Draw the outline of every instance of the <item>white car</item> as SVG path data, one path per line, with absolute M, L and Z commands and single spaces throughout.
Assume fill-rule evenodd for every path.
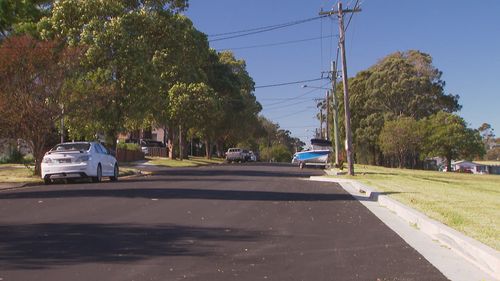
M 47 152 L 43 158 L 41 165 L 41 175 L 46 185 L 49 184 L 55 179 L 91 178 L 93 182 L 100 182 L 103 176 L 109 177 L 111 181 L 117 181 L 119 172 L 117 160 L 103 145 L 97 142 L 68 142 L 57 145 Z

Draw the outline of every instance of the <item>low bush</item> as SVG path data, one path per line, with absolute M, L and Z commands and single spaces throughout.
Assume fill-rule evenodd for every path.
M 120 149 L 134 151 L 140 151 L 141 149 L 139 145 L 134 143 L 125 143 L 121 142 L 117 144 L 117 149 Z

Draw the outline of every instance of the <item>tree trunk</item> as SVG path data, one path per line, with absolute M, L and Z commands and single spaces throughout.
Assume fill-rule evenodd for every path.
M 451 165 L 451 156 L 447 156 L 446 158 L 447 172 L 452 172 Z
M 179 132 L 178 130 L 179 138 L 179 160 L 183 160 L 184 159 L 183 148 L 183 144 L 182 144 L 183 142 L 182 125 L 179 125 Z
M 206 159 L 211 159 L 212 149 L 211 144 L 209 140 L 205 140 L 205 145 L 206 155 Z
M 105 143 L 107 147 L 111 150 L 116 151 L 117 139 L 116 135 L 116 130 L 111 130 L 107 132 L 106 131 L 105 139 Z
M 217 155 L 219 158 L 223 158 L 224 156 L 223 145 L 223 141 L 221 140 L 217 140 L 216 143 L 216 149 Z
M 175 131 L 173 128 L 173 126 L 168 126 L 167 130 L 168 132 L 168 140 L 167 144 L 168 152 L 168 158 L 172 160 L 175 159 L 174 149 L 175 145 Z
M 45 152 L 44 147 L 45 149 L 45 141 L 39 141 L 35 140 L 34 142 L 32 141 L 29 142 L 30 145 L 32 150 L 35 163 L 34 174 L 34 175 L 39 176 L 41 176 L 41 163 L 43 159 Z

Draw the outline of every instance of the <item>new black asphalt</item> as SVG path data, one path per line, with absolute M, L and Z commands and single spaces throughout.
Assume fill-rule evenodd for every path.
M 117 182 L 62 184 L 30 187 L 0 192 L 0 281 L 61 280 L 260 280 L 447 280 L 442 274 L 362 205 L 336 184 L 306 181 L 307 176 L 323 174 L 320 170 L 299 168 L 286 165 L 238 164 L 196 168 L 166 169 L 158 175 Z

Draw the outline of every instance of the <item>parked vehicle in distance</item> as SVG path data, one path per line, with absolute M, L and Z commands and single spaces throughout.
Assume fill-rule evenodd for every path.
M 249 160 L 247 161 L 256 162 L 257 160 L 257 156 L 253 151 L 249 151 Z
M 160 141 L 153 140 L 147 139 L 128 139 L 124 141 L 126 142 L 124 143 L 135 143 L 139 145 L 141 149 L 142 152 L 147 155 L 148 153 L 149 155 L 149 148 L 152 147 L 165 147 L 165 145 Z
M 292 163 L 297 163 L 301 169 L 307 166 L 315 166 L 325 168 L 328 166 L 330 154 L 332 153 L 331 143 L 329 140 L 319 139 L 311 139 L 311 149 L 303 151 L 297 152 L 293 155 Z
M 226 153 L 226 161 L 229 162 L 243 162 L 247 161 L 248 153 L 244 150 L 240 148 L 229 148 L 227 152 Z
M 103 176 L 109 177 L 112 182 L 118 180 L 119 169 L 117 160 L 103 145 L 97 142 L 65 142 L 57 145 L 47 152 L 43 158 L 41 165 L 41 175 L 45 184 L 50 184 L 54 179 L 60 179 L 91 178 L 93 182 L 100 182 Z
M 245 149 L 242 150 L 243 158 L 245 162 L 250 161 L 250 155 L 249 150 Z
M 141 149 L 144 154 L 149 154 L 149 148 L 152 147 L 165 147 L 165 146 L 162 142 L 158 141 L 145 139 L 141 139 L 140 142 Z

